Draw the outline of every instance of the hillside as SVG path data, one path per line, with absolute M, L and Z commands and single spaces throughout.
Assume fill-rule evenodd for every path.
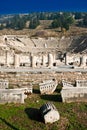
M 87 34 L 86 21 L 85 16 L 86 18 L 86 13 L 64 13 L 62 11 L 62 15 L 60 12 L 42 12 L 40 13 L 23 14 L 15 15 L 11 15 L 3 16 L 3 14 L 0 18 L 0 27 L 3 23 L 2 29 L 0 31 L 0 41 L 3 42 L 3 39 L 4 35 L 10 36 L 13 35 L 13 38 L 8 39 L 8 43 L 7 47 L 15 49 L 17 51 L 30 52 L 33 50 L 30 48 L 34 47 L 34 50 L 38 50 L 38 48 L 42 48 L 44 51 L 44 47 L 46 43 L 49 51 L 49 48 L 64 52 L 68 52 L 81 53 L 87 52 L 87 44 L 86 46 L 87 38 Z M 61 20 L 62 17 L 64 21 L 65 18 L 70 18 L 71 16 L 76 21 L 72 22 L 72 19 L 67 19 L 70 20 L 72 24 L 69 25 L 69 30 L 63 28 L 62 29 L 60 25 L 57 27 L 52 28 L 51 26 L 52 22 L 56 19 L 58 24 L 58 20 Z M 38 19 L 40 23 L 39 24 L 35 29 L 30 29 L 29 27 L 30 21 L 35 19 Z M 18 22 L 21 21 L 26 23 L 26 26 L 25 27 L 23 23 L 23 29 L 19 29 L 15 26 L 19 23 L 19 25 L 22 24 L 22 23 Z M 12 21 L 12 24 L 9 24 L 9 27 L 6 27 L 6 24 L 11 23 Z M 20 42 L 16 39 L 18 38 L 21 42 Z M 85 19 L 85 23 L 84 25 L 84 21 Z M 14 37 L 18 36 L 17 37 L 17 38 Z M 62 20 L 61 23 L 63 22 Z M 64 22 L 65 24 L 65 21 Z M 15 24 L 16 22 L 16 25 Z M 13 44 L 14 43 L 16 44 Z
M 63 32 L 60 31 L 60 28 L 50 29 L 49 26 L 52 21 L 48 20 L 43 20 L 45 21 L 41 20 L 40 22 L 41 24 L 35 29 L 25 29 L 21 30 L 7 29 L 0 30 L 0 35 L 6 35 L 4 34 L 9 35 L 26 35 L 31 36 L 29 37 L 35 36 L 36 33 L 41 31 L 45 31 L 51 34 L 47 35 L 47 37 L 51 37 L 52 36 L 57 37 L 55 36 L 59 37 L 64 36 L 62 35 L 69 36 L 74 36 L 83 34 L 83 36 L 86 32 L 87 34 L 87 28 L 85 27 L 79 27 L 74 25 L 70 27 L 71 28 L 67 31 Z M 44 35 L 41 36 L 44 37 Z M 52 35 L 53 34 L 55 35 Z M 38 36 L 39 38 L 39 35 Z
M 7 29 L 0 31 L 0 48 L 2 45 L 2 43 L 5 44 L 5 41 L 3 40 L 7 33 L 8 42 L 7 40 L 6 48 L 12 49 L 12 48 L 16 50 L 14 51 L 31 52 L 33 47 L 34 51 L 36 51 L 43 50 L 43 51 L 52 49 L 55 50 L 59 51 L 66 52 L 82 53 L 87 52 L 87 29 L 85 28 L 81 28 L 73 26 L 72 26 L 69 31 L 68 31 L 64 33 L 59 32 L 58 29 L 54 30 L 50 29 L 44 29 L 42 30 L 38 28 L 36 29 L 30 30 L 26 30 L 28 29 L 18 31 L 12 30 L 7 30 Z M 46 43 L 47 47 L 47 49 L 44 48 Z M 40 28 L 42 28 L 41 26 Z

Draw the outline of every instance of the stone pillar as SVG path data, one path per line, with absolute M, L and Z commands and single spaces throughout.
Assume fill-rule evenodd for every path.
M 80 59 L 80 66 L 81 66 L 85 67 L 86 65 L 86 55 L 83 55 Z
M 10 56 L 8 51 L 6 51 L 6 66 L 9 67 L 10 66 L 9 61 L 10 57 L 8 56 Z
M 57 60 L 56 59 L 56 55 L 57 54 L 53 53 L 53 61 Z
M 19 58 L 20 58 L 18 54 L 15 54 L 14 59 L 14 64 L 15 68 L 19 67 L 20 65 L 20 63 Z
M 36 66 L 36 56 L 32 55 L 31 58 L 31 67 L 35 68 Z
M 53 66 L 53 55 L 50 53 L 49 52 L 48 59 L 48 66 L 51 67 Z
M 4 39 L 5 44 L 7 44 L 8 39 L 6 35 L 5 34 L 3 41 Z
M 66 52 L 65 57 L 65 65 L 68 65 L 68 54 Z
M 24 103 L 24 95 L 23 91 L 20 95 L 20 102 L 23 103 Z
M 76 87 L 79 87 L 79 80 L 76 80 Z
M 44 47 L 47 48 L 47 44 L 45 42 Z
M 42 63 L 44 67 L 45 65 L 45 55 L 43 55 L 42 58 Z

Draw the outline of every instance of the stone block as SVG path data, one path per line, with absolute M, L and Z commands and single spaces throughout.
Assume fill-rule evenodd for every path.
M 54 104 L 48 102 L 48 103 L 45 104 L 40 107 L 40 112 L 42 116 L 42 117 L 44 120 L 45 124 L 50 123 L 52 123 L 58 121 L 60 119 L 60 115 L 55 106 L 54 105 Z

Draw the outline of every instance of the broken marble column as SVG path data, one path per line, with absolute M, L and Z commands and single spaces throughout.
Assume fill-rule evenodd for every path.
M 24 103 L 24 95 L 23 91 L 20 95 L 20 102 L 23 103 Z
M 53 66 L 53 55 L 50 53 L 49 52 L 48 59 L 48 66 L 51 67 Z
M 18 54 L 15 54 L 14 59 L 14 64 L 15 68 L 18 68 L 20 65 L 20 58 Z
M 35 68 L 36 66 L 36 56 L 32 55 L 31 56 L 31 67 Z
M 54 52 L 53 56 L 53 60 L 54 62 L 56 58 L 56 54 Z
M 47 48 L 47 44 L 45 42 L 44 47 Z
M 87 59 L 86 55 L 83 55 L 80 59 L 80 66 L 85 67 L 86 65 L 86 59 Z
M 65 57 L 65 65 L 68 65 L 68 54 L 66 52 Z
M 9 58 L 10 56 L 8 50 L 6 53 L 6 66 L 9 67 L 10 66 L 9 62 Z
M 44 67 L 45 65 L 45 55 L 43 55 L 42 58 L 42 63 Z
M 45 124 L 50 123 L 50 124 L 55 122 L 59 120 L 60 119 L 60 115 L 58 111 L 54 105 L 55 104 L 53 104 L 49 102 L 45 104 L 44 104 L 41 106 L 39 111 L 43 119 Z

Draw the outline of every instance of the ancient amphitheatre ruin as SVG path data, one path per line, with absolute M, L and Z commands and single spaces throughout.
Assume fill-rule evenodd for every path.
M 10 88 L 24 88 L 29 87 L 29 84 L 38 84 L 42 82 L 42 81 L 56 79 L 58 83 L 61 83 L 63 79 L 70 81 L 75 83 L 75 82 L 79 77 L 79 80 L 87 80 L 87 62 L 86 47 L 84 50 L 84 44 L 85 46 L 87 40 L 86 35 L 78 36 L 72 36 L 64 37 L 66 36 L 58 37 L 30 37 L 27 35 L 4 35 L 0 36 L 0 78 L 3 79 L 8 80 Z M 79 48 L 80 44 L 82 47 Z M 77 44 L 77 48 L 75 47 Z M 81 50 L 80 52 L 77 50 Z M 29 91 L 28 88 L 27 91 Z

